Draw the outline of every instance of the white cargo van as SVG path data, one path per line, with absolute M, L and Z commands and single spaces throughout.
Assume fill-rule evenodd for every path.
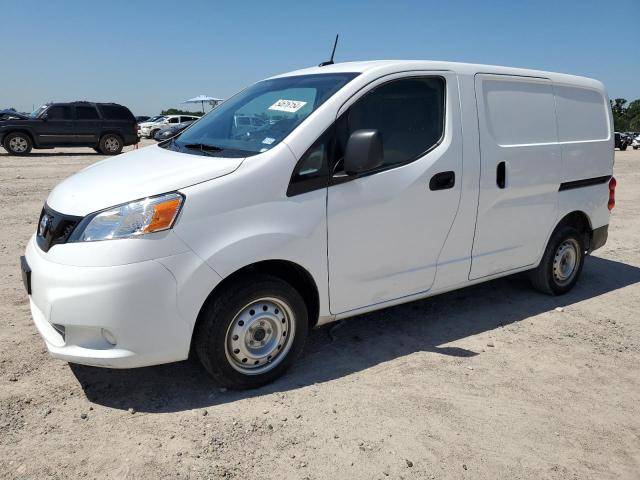
M 296 71 L 259 82 L 231 98 L 174 139 L 94 164 L 62 182 L 48 196 L 36 233 L 29 242 L 21 264 L 34 320 L 52 355 L 71 362 L 117 368 L 136 367 L 182 360 L 193 350 L 216 381 L 233 388 L 257 387 L 279 377 L 300 353 L 309 327 L 528 270 L 535 288 L 549 294 L 562 294 L 575 286 L 587 254 L 605 243 L 614 198 L 612 117 L 603 85 L 597 81 L 568 75 L 503 67 L 424 61 L 375 61 L 337 64 Z M 261 118 L 261 122 L 238 128 L 235 118 Z

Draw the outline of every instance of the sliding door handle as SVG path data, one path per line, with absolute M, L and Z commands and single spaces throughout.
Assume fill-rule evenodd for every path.
M 504 189 L 506 185 L 506 164 L 503 160 L 503 162 L 498 163 L 496 170 L 496 182 L 497 186 L 501 189 Z
M 435 174 L 430 180 L 429 185 L 430 190 L 434 191 L 437 190 L 441 190 L 453 188 L 455 184 L 455 171 L 447 171 Z

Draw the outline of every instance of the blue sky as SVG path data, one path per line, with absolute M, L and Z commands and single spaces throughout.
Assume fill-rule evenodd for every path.
M 201 94 L 225 98 L 249 84 L 268 76 L 318 63 L 328 58 L 335 33 L 341 33 L 335 61 L 396 58 L 449 60 L 535 68 L 594 77 L 604 82 L 611 97 L 640 98 L 640 61 L 638 57 L 638 0 L 607 1 L 569 0 L 541 1 L 352 1 L 195 1 L 187 0 L 161 1 L 64 1 L 0 0 L 0 108 L 11 107 L 26 111 L 45 102 L 75 100 L 114 101 L 129 106 L 135 114 L 153 114 L 164 108 L 179 107 L 182 100 Z

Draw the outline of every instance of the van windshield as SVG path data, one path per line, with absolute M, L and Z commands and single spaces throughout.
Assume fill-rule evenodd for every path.
M 253 85 L 221 104 L 171 142 L 162 146 L 169 149 L 190 153 L 220 156 L 249 156 L 268 150 L 276 145 L 298 126 L 301 122 L 341 88 L 358 75 L 357 73 L 334 73 L 283 77 L 263 81 Z

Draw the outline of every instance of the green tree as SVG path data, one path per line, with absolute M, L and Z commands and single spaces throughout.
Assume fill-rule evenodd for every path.
M 628 129 L 632 131 L 640 131 L 640 98 L 631 102 L 626 109 L 625 115 L 628 121 Z
M 617 98 L 613 100 L 610 100 L 614 123 L 614 127 L 615 131 L 626 131 L 628 128 L 628 121 L 626 115 L 626 110 L 625 105 L 627 102 L 627 100 L 623 98 Z

